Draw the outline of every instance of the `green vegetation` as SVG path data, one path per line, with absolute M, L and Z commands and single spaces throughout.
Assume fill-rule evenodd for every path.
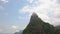
M 46 23 L 39 18 L 34 12 L 31 17 L 30 21 L 26 28 L 23 30 L 22 34 L 60 34 L 60 30 L 55 28 L 54 26 L 49 24 L 50 23 Z

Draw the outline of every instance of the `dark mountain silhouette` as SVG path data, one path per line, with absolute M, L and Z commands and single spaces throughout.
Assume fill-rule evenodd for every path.
M 60 34 L 60 30 L 56 29 L 54 26 L 49 24 L 50 23 L 45 23 L 44 21 L 40 19 L 36 13 L 33 13 L 30 19 L 30 21 L 26 28 L 23 30 L 22 34 Z

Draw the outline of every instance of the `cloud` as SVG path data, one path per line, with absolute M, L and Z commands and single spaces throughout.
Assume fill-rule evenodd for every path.
M 19 30 L 19 26 L 13 25 L 11 27 L 13 32 L 18 32 Z
M 30 3 L 32 3 L 34 1 L 32 0 L 26 0 Z
M 7 2 L 8 4 L 9 0 L 0 0 L 0 11 L 3 11 L 6 4 Z
M 6 2 L 7 4 L 9 0 L 0 0 L 5 4 Z
M 17 29 L 19 27 L 14 25 L 12 27 L 13 29 Z
M 60 13 L 60 5 L 57 3 L 57 0 L 29 0 L 29 1 L 27 0 L 29 2 L 30 1 L 30 3 L 22 8 L 22 9 L 19 9 L 19 12 L 21 14 L 29 13 L 31 15 L 33 12 L 36 12 L 38 14 L 39 17 L 42 17 L 42 18 L 44 21 L 47 21 L 50 22 L 50 23 L 55 25 L 55 23 L 52 23 L 53 21 L 55 22 L 54 19 L 56 20 L 55 17 L 57 17 L 58 18 Z M 48 15 L 52 13 L 52 15 Z M 59 19 L 57 19 L 58 21 Z M 51 18 L 54 18 L 54 19 Z M 49 12 L 51 12 L 49 13 Z M 52 16 L 53 15 L 53 16 Z M 51 17 L 50 17 L 51 16 Z M 52 20 L 52 21 L 51 21 Z
M 48 12 L 49 8 L 50 9 L 52 2 L 49 0 L 37 0 L 33 2 L 32 1 L 31 5 L 27 5 L 23 7 L 23 8 L 18 11 L 23 14 L 24 13 L 29 12 L 29 13 L 33 12 L 44 13 Z M 36 5 L 36 6 L 35 7 L 35 5 Z
M 7 25 L 9 26 L 0 26 L 0 33 L 11 33 L 18 32 L 20 30 L 20 26 L 14 25 L 9 25 L 11 26 Z

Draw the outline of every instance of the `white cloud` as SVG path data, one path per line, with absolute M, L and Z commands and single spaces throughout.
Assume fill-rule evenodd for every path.
M 32 0 L 26 0 L 30 3 L 32 3 L 34 1 Z
M 31 4 L 35 5 L 33 4 L 39 4 L 36 6 L 31 7 L 30 5 L 25 6 L 20 10 L 20 14 L 21 13 L 25 12 L 23 13 L 28 12 L 30 12 L 28 13 L 33 12 L 38 12 L 45 13 L 49 10 L 51 6 L 49 5 L 51 5 L 51 1 L 49 0 L 37 0 Z
M 4 3 L 8 3 L 9 0 L 0 0 Z
M 31 2 L 31 5 L 28 4 L 28 5 L 24 6 L 22 9 L 19 10 L 19 12 L 20 14 L 25 14 L 26 12 L 30 13 L 31 16 L 32 12 L 36 12 L 38 14 L 39 17 L 42 17 L 42 18 L 44 21 L 48 21 L 51 22 L 51 20 L 54 20 L 54 19 L 51 19 L 48 14 L 49 11 L 53 13 L 52 15 L 55 15 L 51 17 L 55 17 L 56 16 L 57 17 L 57 15 L 59 15 L 60 14 L 60 5 L 59 4 L 57 4 L 57 0 L 54 0 L 52 1 L 52 0 L 33 0 L 34 2 Z M 32 1 L 32 0 L 31 0 Z M 51 20 L 50 19 L 51 19 Z M 56 19 L 55 20 L 56 20 Z M 52 23 L 51 23 L 52 24 Z M 54 23 L 53 23 L 54 24 Z
M 14 25 L 10 26 L 12 25 L 8 26 L 10 25 L 6 26 L 0 26 L 0 33 L 14 33 L 20 31 L 20 26 Z
M 13 24 L 12 28 L 16 29 L 17 27 L 18 26 L 14 26 Z
M 12 27 L 11 25 L 12 31 L 17 32 L 19 31 L 19 26 L 13 25 Z

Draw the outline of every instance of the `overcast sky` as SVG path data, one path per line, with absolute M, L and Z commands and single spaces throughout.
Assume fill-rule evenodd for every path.
M 13 33 L 17 31 L 22 30 L 26 27 L 29 22 L 30 17 L 33 12 L 37 13 L 37 14 L 42 20 L 51 24 L 55 26 L 60 25 L 60 0 L 0 0 L 0 33 Z

